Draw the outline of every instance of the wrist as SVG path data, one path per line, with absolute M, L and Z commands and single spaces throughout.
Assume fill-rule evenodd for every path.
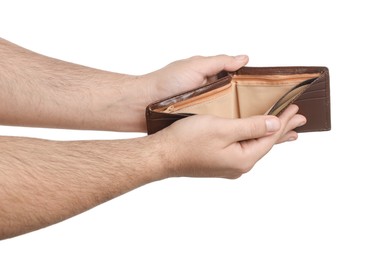
M 162 139 L 158 137 L 157 139 L 155 135 L 151 135 L 140 138 L 125 140 L 123 141 L 128 143 L 127 144 L 129 147 L 133 147 L 132 151 L 125 151 L 125 153 L 122 157 L 121 161 L 124 165 L 125 170 L 126 169 L 130 168 L 130 164 L 134 164 L 136 162 L 140 162 L 137 164 L 135 164 L 136 168 L 134 172 L 138 173 L 139 177 L 137 178 L 132 178 L 128 177 L 125 179 L 137 180 L 136 187 L 139 186 L 156 181 L 162 180 L 171 177 L 169 169 L 170 163 L 167 159 L 167 155 L 166 151 L 165 146 Z M 127 145 L 125 144 L 121 144 L 121 147 Z M 129 174 L 127 171 L 124 173 Z M 124 160 L 125 157 L 128 160 Z
M 183 167 L 185 162 L 185 156 L 181 156 L 180 149 L 180 145 L 173 140 L 178 140 L 170 135 L 175 133 L 167 133 L 164 130 L 157 133 L 145 137 L 149 144 L 150 144 L 150 148 L 146 148 L 151 150 L 154 158 L 156 158 L 156 169 L 158 169 L 157 174 L 158 179 L 164 179 L 172 177 L 177 177 L 181 176 L 179 169 Z
M 132 76 L 116 74 L 107 82 L 105 82 L 92 89 L 90 94 L 92 101 L 91 115 L 94 117 L 95 129 L 118 131 L 141 132 L 146 132 L 145 115 L 145 108 L 149 103 L 147 87 L 148 83 L 144 76 Z

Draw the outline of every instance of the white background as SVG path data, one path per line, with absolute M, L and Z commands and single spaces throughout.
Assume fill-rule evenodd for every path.
M 298 141 L 277 146 L 248 173 L 238 180 L 202 179 L 171 179 L 150 184 L 108 202 L 80 215 L 45 229 L 0 242 L 0 259 L 291 259 L 378 259 L 378 191 L 376 91 L 377 83 L 377 10 L 372 1 L 206 1 L 76 1 L 0 1 L 0 37 L 45 55 L 97 68 L 131 74 L 142 74 L 158 69 L 175 60 L 195 55 L 231 54 L 249 54 L 251 66 L 318 65 L 329 67 L 331 76 L 332 132 L 301 134 Z M 0 127 L 0 135 L 30 136 L 60 140 L 134 138 L 141 134 L 4 127 Z

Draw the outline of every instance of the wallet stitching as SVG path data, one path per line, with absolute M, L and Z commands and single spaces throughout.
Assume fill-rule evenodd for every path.
M 321 98 L 325 99 L 326 97 L 326 93 L 323 89 L 322 91 L 315 91 L 307 92 L 303 93 L 299 98 L 298 96 L 298 100 L 302 100 L 314 98 Z
M 326 92 L 326 90 L 324 89 L 314 89 L 316 90 L 311 90 L 305 91 L 308 93 L 322 92 Z
M 300 99 L 302 98 L 298 98 L 295 100 L 299 102 L 300 101 L 315 100 L 319 99 L 326 100 L 326 98 L 324 97 L 307 97 L 309 98 Z
M 331 114 L 330 107 L 330 97 L 329 80 L 329 74 L 327 73 L 325 73 L 325 79 L 326 93 L 326 100 L 325 100 L 327 112 L 326 114 L 327 118 L 326 122 L 327 128 L 330 128 L 330 112 Z

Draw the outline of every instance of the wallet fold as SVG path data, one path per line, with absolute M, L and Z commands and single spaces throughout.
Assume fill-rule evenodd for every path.
M 207 114 L 229 118 L 240 118 L 263 114 L 278 115 L 288 106 L 293 103 L 299 106 L 299 113 L 307 117 L 307 122 L 304 126 L 294 129 L 298 132 L 326 131 L 331 130 L 329 72 L 326 67 L 244 67 L 234 72 L 222 72 L 217 75 L 217 80 L 195 89 L 156 102 L 147 106 L 146 113 L 147 133 L 152 134 L 183 118 L 197 114 Z

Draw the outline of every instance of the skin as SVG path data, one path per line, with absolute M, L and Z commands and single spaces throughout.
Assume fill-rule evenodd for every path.
M 258 116 L 240 119 L 228 119 L 205 115 L 186 118 L 153 135 L 133 139 L 105 141 L 100 140 L 63 142 L 19 137 L 0 137 L 0 239 L 9 238 L 48 226 L 78 214 L 104 202 L 148 183 L 171 177 L 218 177 L 234 179 L 249 171 L 275 144 L 296 139 L 298 135 L 292 129 L 304 124 L 307 120 L 297 113 L 298 108 L 292 105 L 279 116 Z M 146 131 L 144 111 L 148 103 L 203 85 L 221 70 L 234 71 L 248 63 L 248 57 L 244 55 L 235 57 L 224 55 L 205 57 L 198 56 L 174 62 L 159 70 L 142 76 L 125 75 L 86 67 L 43 56 L 0 39 L 0 124 L 9 125 L 121 131 Z

